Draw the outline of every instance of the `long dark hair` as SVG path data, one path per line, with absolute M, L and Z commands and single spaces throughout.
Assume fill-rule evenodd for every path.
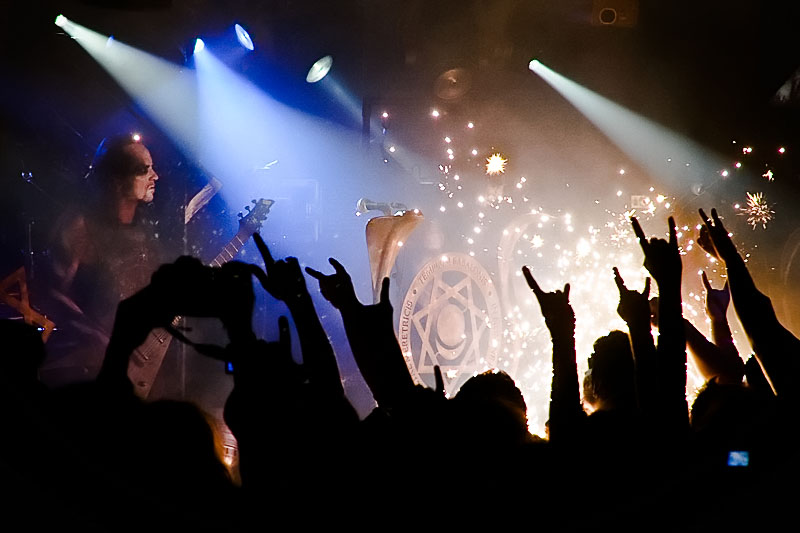
M 125 181 L 136 172 L 138 163 L 136 156 L 129 151 L 126 147 L 140 143 L 130 134 L 121 134 L 103 139 L 96 152 L 88 174 L 87 175 L 84 200 L 96 215 L 115 219 L 115 202 L 120 190 L 129 185 Z

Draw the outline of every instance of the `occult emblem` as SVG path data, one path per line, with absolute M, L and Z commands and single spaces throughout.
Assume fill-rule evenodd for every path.
M 502 325 L 499 300 L 493 283 L 488 273 L 476 260 L 466 254 L 448 253 L 424 265 L 411 283 L 400 311 L 398 338 L 411 375 L 417 383 L 433 384 L 434 366 L 438 364 L 442 371 L 447 392 L 452 393 L 474 373 L 493 368 L 496 364 L 502 338 Z

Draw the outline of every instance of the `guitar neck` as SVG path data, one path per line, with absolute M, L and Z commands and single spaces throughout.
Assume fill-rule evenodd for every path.
M 219 267 L 231 260 L 235 257 L 247 241 L 249 237 L 241 232 L 239 232 L 223 247 L 221 252 L 210 262 L 210 266 L 214 266 Z

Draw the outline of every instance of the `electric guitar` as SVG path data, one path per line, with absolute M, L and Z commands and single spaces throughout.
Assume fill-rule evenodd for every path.
M 164 359 L 167 350 L 173 337 L 168 331 L 162 328 L 155 328 L 151 332 L 145 342 L 132 353 L 129 361 L 127 374 L 133 385 L 135 393 L 141 398 L 147 398 Z M 266 218 L 274 201 L 263 198 L 257 201 L 253 200 L 254 207 L 246 206 L 248 213 L 244 217 L 240 212 L 239 228 L 235 236 L 223 247 L 221 252 L 210 262 L 210 266 L 219 266 L 233 259 L 238 253 L 254 232 L 258 231 Z M 183 317 L 176 317 L 172 323 L 173 327 L 178 325 Z

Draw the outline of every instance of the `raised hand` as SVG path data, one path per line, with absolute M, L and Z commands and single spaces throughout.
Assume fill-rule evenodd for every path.
M 254 269 L 254 273 L 265 290 L 275 298 L 288 304 L 308 294 L 305 280 L 297 259 L 293 257 L 288 257 L 284 260 L 275 261 L 272 256 L 266 244 L 258 233 L 254 233 L 253 238 L 263 258 L 266 269 L 266 273 L 258 269 Z
M 713 221 L 709 219 L 703 210 L 699 208 L 699 213 L 708 232 L 711 241 L 717 253 L 716 256 L 723 261 L 727 262 L 738 257 L 738 252 L 728 232 L 723 225 L 715 208 L 711 212 Z
M 650 290 L 650 277 L 646 277 L 644 289 L 641 293 L 634 290 L 628 290 L 618 270 L 615 266 L 613 270 L 615 278 L 615 282 L 619 291 L 620 299 L 617 311 L 620 317 L 628 323 L 636 321 L 641 321 L 646 324 L 649 324 L 651 313 L 650 304 L 648 299 Z
M 350 277 L 339 263 L 332 259 L 331 263 L 336 270 L 335 274 L 327 276 L 307 268 L 311 275 L 320 280 L 320 286 L 324 296 L 341 311 L 345 329 L 354 359 L 363 377 L 379 406 L 384 407 L 396 406 L 414 386 L 394 330 L 392 317 L 393 309 L 389 296 L 390 290 L 390 278 L 383 277 L 379 302 L 371 305 L 364 305 L 357 301 Z
M 329 262 L 333 267 L 336 273 L 328 275 L 306 266 L 306 272 L 319 281 L 320 289 L 323 296 L 327 300 L 335 307 L 340 310 L 359 305 L 351 278 L 344 267 L 335 258 L 329 258 Z
M 701 225 L 699 233 L 697 240 L 697 244 L 706 252 L 715 258 L 719 260 L 719 256 L 709 233 L 708 227 L 705 225 Z
M 528 285 L 538 300 L 546 324 L 550 332 L 553 346 L 552 356 L 553 372 L 550 408 L 550 438 L 555 441 L 567 441 L 574 439 L 583 418 L 585 416 L 581 406 L 577 373 L 575 345 L 575 314 L 569 302 L 570 284 L 565 284 L 562 291 L 545 292 L 539 286 L 527 266 L 523 266 L 522 271 Z
M 706 310 L 710 318 L 713 320 L 725 319 L 730 301 L 730 295 L 728 282 L 726 281 L 722 289 L 713 289 L 704 270 L 702 276 L 702 281 L 706 291 Z
M 551 332 L 556 328 L 558 329 L 567 328 L 574 330 L 575 322 L 575 317 L 574 312 L 569 302 L 570 283 L 566 283 L 564 287 L 563 291 L 546 292 L 542 290 L 532 275 L 528 267 L 523 265 L 522 271 L 529 286 L 532 290 L 538 301 L 546 323 Z
M 296 258 L 290 256 L 284 260 L 275 261 L 260 235 L 256 233 L 252 236 L 265 262 L 266 272 L 254 266 L 254 273 L 265 289 L 274 297 L 284 302 L 291 312 L 296 327 L 308 380 L 321 390 L 327 391 L 332 399 L 344 394 L 336 358 L 327 335 L 322 326 L 310 295 L 307 289 L 303 273 Z M 336 276 L 327 276 L 317 273 L 324 278 L 332 278 Z
M 680 286 L 682 265 L 677 240 L 676 224 L 673 217 L 669 217 L 668 221 L 669 227 L 669 239 L 653 238 L 648 240 L 639 222 L 635 217 L 631 217 L 631 223 L 635 234 L 641 246 L 645 257 L 644 266 L 660 286 L 667 284 Z
M 659 290 L 658 310 L 659 336 L 654 359 L 649 334 L 636 341 L 632 340 L 637 368 L 637 387 L 640 404 L 645 411 L 655 410 L 665 417 L 662 423 L 682 431 L 688 424 L 688 408 L 685 395 L 686 377 L 685 331 L 682 318 L 681 289 L 682 264 L 677 239 L 676 225 L 673 217 L 668 217 L 669 235 L 668 240 L 657 238 L 647 239 L 637 219 L 631 218 L 633 229 L 640 243 L 645 257 L 644 265 L 658 284 Z

